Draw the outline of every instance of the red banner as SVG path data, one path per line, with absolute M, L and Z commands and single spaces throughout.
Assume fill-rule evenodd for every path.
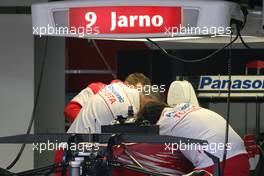
M 69 10 L 69 28 L 89 28 L 98 30 L 100 34 L 138 34 L 161 33 L 165 32 L 165 27 L 179 27 L 182 22 L 182 11 L 181 7 L 151 6 L 107 6 L 103 7 L 93 7 L 71 8 Z

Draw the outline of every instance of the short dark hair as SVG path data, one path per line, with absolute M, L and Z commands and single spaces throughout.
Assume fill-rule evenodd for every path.
M 166 103 L 157 101 L 153 101 L 146 103 L 139 111 L 137 115 L 139 119 L 140 118 L 144 118 L 144 120 L 148 120 L 151 124 L 156 124 L 159 119 L 164 108 L 169 107 Z
M 136 84 L 141 83 L 143 85 L 151 85 L 151 83 L 150 78 L 149 78 L 142 73 L 136 73 L 138 72 L 130 74 L 126 77 L 125 81 L 126 81 L 128 84 L 133 85 L 135 86 Z

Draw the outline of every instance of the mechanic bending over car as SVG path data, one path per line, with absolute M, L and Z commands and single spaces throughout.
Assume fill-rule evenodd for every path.
M 226 120 L 218 114 L 212 111 L 199 106 L 186 103 L 179 104 L 174 107 L 168 107 L 168 105 L 161 102 L 150 102 L 145 104 L 138 114 L 138 117 L 144 117 L 145 120 L 149 120 L 153 124 L 159 125 L 161 135 L 166 135 L 182 137 L 205 140 L 209 143 L 207 147 L 196 148 L 186 145 L 180 150 L 187 159 L 192 162 L 195 168 L 193 169 L 205 170 L 213 174 L 214 171 L 213 162 L 204 152 L 204 150 L 219 158 L 222 166 L 224 148 Z M 229 139 L 227 145 L 227 159 L 225 165 L 225 169 L 224 176 L 249 176 L 249 167 L 248 156 L 243 141 L 237 133 L 229 125 Z
M 96 82 L 90 84 L 77 95 L 67 104 L 64 110 L 64 115 L 67 120 L 72 123 L 75 119 L 83 106 L 85 106 L 86 103 L 89 102 L 90 98 L 94 96 L 97 92 L 106 86 L 107 85 L 101 82 Z M 134 87 L 135 88 L 140 89 L 145 86 L 150 86 L 151 84 L 151 82 L 149 78 L 148 77 L 141 73 L 131 73 L 133 74 L 128 75 L 125 80 L 124 83 L 130 87 Z M 122 82 L 119 80 L 114 80 L 110 83 L 118 82 Z

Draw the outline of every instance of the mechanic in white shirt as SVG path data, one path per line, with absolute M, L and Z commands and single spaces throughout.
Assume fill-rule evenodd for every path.
M 90 101 L 91 97 L 92 97 L 100 90 L 106 86 L 107 85 L 101 82 L 95 82 L 90 84 L 72 99 L 66 106 L 64 110 L 64 115 L 67 120 L 71 123 L 73 122 L 82 108 L 86 103 Z M 124 82 L 125 84 L 131 86 L 129 87 L 141 88 L 144 86 L 152 85 L 151 84 L 151 82 L 149 78 L 143 74 L 141 73 L 136 73 L 133 73 L 127 76 Z M 112 80 L 112 82 L 110 83 L 121 82 L 120 80 Z
M 101 125 L 110 125 L 113 120 L 117 118 L 117 116 L 121 115 L 125 117 L 128 115 L 128 107 L 132 105 L 135 115 L 139 111 L 140 107 L 150 101 L 153 101 L 151 95 L 147 96 L 142 94 L 137 89 L 131 88 L 121 82 L 116 82 L 106 86 L 102 89 L 97 92 L 85 105 L 80 112 L 70 127 L 68 133 L 101 133 Z
M 141 109 L 138 115 L 143 117 L 147 120 L 154 124 L 157 123 L 160 127 L 160 135 L 167 135 L 197 139 L 205 140 L 209 141 L 207 146 L 197 146 L 181 144 L 173 145 L 175 150 L 180 149 L 184 156 L 192 162 L 196 170 L 201 169 L 205 170 L 213 174 L 213 161 L 203 152 L 206 151 L 218 157 L 222 163 L 224 148 L 226 120 L 218 114 L 210 110 L 194 105 L 186 103 L 179 104 L 172 108 L 163 103 L 155 102 L 149 102 Z M 227 146 L 227 158 L 225 168 L 225 176 L 249 176 L 249 169 L 248 156 L 244 146 L 244 143 L 238 134 L 229 125 L 229 138 Z M 172 144 L 169 149 L 173 151 Z

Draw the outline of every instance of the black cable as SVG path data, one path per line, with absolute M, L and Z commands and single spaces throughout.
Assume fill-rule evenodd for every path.
M 155 42 L 148 38 L 146 38 L 147 40 L 153 44 L 165 55 L 169 57 L 177 60 L 182 62 L 191 63 L 201 62 L 212 58 L 215 55 L 226 48 L 233 44 L 238 38 L 238 36 L 239 38 L 238 33 L 235 38 L 227 44 L 221 48 L 218 49 L 207 56 L 202 58 L 196 59 L 192 59 L 188 60 L 181 58 L 180 58 L 169 53 L 163 48 Z
M 248 13 L 247 9 L 242 7 L 241 8 L 241 9 L 243 13 L 244 18 L 242 19 L 244 19 L 243 23 L 239 29 L 240 30 L 237 30 L 238 35 L 243 45 L 249 50 L 254 53 L 259 53 L 264 54 L 263 52 L 257 51 L 253 48 L 252 48 L 246 43 L 241 35 L 240 31 L 243 29 L 247 21 Z
M 215 55 L 219 52 L 223 50 L 231 45 L 239 38 L 244 46 L 251 51 L 255 53 L 259 53 L 249 46 L 243 39 L 240 32 L 244 27 L 247 21 L 247 17 L 248 13 L 247 9 L 243 8 L 240 10 L 242 10 L 244 17 L 244 21 L 242 22 L 234 20 L 236 24 L 237 29 L 237 33 L 236 37 L 232 40 L 226 45 L 221 48 L 218 49 L 212 53 L 207 56 L 203 58 L 197 59 L 192 59 L 188 60 L 181 58 L 180 58 L 169 53 L 163 48 L 160 46 L 155 42 L 148 38 L 146 38 L 146 39 L 160 49 L 161 52 L 166 55 L 174 59 L 178 60 L 182 62 L 190 63 L 201 62 L 211 58 L 211 57 Z M 262 51 L 261 53 L 263 53 Z
M 243 29 L 245 26 L 247 22 L 248 12 L 247 8 L 242 6 L 241 5 L 241 10 L 243 14 L 243 22 L 239 31 Z
M 228 88 L 227 105 L 227 115 L 226 119 L 225 136 L 224 149 L 223 158 L 223 162 L 221 175 L 224 176 L 224 172 L 226 163 L 227 151 L 227 145 L 229 137 L 229 129 L 230 113 L 230 102 L 232 79 L 231 81 L 232 67 L 232 45 L 230 45 L 229 49 L 228 66 L 228 83 L 229 81 Z M 232 41 L 232 35 L 231 33 L 230 41 Z M 239 29 L 238 30 L 239 32 Z
M 252 52 L 256 54 L 264 54 L 264 52 L 262 51 L 260 51 L 250 47 L 244 40 L 243 37 L 242 37 L 240 32 L 238 32 L 239 37 L 242 43 L 245 47 L 247 49 Z
M 33 107 L 33 111 L 32 112 L 30 122 L 27 129 L 26 133 L 27 135 L 31 133 L 30 132 L 32 128 L 33 123 L 35 119 L 36 109 L 38 102 L 40 93 L 40 89 L 42 84 L 44 69 L 45 65 L 46 55 L 48 41 L 48 37 L 45 37 L 45 43 L 44 54 L 41 65 L 40 78 L 40 80 L 37 88 L 35 100 Z M 8 170 L 10 170 L 17 162 L 20 158 L 25 148 L 26 144 L 24 142 L 21 147 L 17 155 L 13 161 L 5 168 Z

